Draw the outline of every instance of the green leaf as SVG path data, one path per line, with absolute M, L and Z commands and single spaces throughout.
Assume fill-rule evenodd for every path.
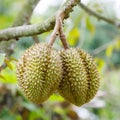
M 34 110 L 38 109 L 36 105 L 30 102 L 23 102 L 21 103 L 22 105 L 23 106 L 27 109 L 31 111 L 36 111 Z
M 13 20 L 12 16 L 8 15 L 4 16 L 6 15 L 0 15 L 0 29 L 3 29 L 10 26 L 11 25 Z
M 29 117 L 28 119 L 31 120 L 36 120 L 41 118 L 41 120 L 49 120 L 50 116 L 49 117 L 47 113 L 46 115 L 45 109 L 41 108 L 40 108 L 38 109 L 37 109 L 33 111 L 30 112 Z
M 95 32 L 95 28 L 94 24 L 91 23 L 93 22 L 91 22 L 89 17 L 87 17 L 86 20 L 86 26 L 87 28 L 91 33 L 93 36 Z
M 16 71 L 16 67 L 15 62 L 11 62 L 12 68 L 13 66 L 13 71 L 12 71 L 7 67 L 1 71 L 1 75 L 4 76 L 5 81 L 4 79 L 3 81 L 3 78 L 0 78 L 0 82 L 12 84 L 16 84 L 17 82 Z
M 6 78 L 2 75 L 0 73 L 0 78 L 4 80 L 6 80 Z
M 105 64 L 105 61 L 104 60 L 99 58 L 95 58 L 95 62 L 97 63 L 98 70 L 101 71 L 102 71 L 103 68 Z
M 68 38 L 68 42 L 70 46 L 76 46 L 78 42 L 80 37 L 80 33 L 79 29 L 75 27 L 76 28 L 71 29 L 71 32 L 70 30 L 67 40 Z
M 54 94 L 48 99 L 52 102 L 57 101 L 61 102 L 64 101 L 64 97 L 63 99 L 60 95 Z
M 16 58 L 12 57 L 10 57 L 10 61 L 14 61 L 18 62 L 18 60 Z
M 120 39 L 118 39 L 115 44 L 115 48 L 116 50 L 120 50 Z
M 16 120 L 16 115 L 11 112 L 7 107 L 2 108 L 2 111 L 0 113 L 0 120 Z
M 12 63 L 11 65 L 10 60 L 4 59 L 4 61 L 8 67 L 9 69 L 13 70 Z
M 115 46 L 111 45 L 109 46 L 108 46 L 105 52 L 107 57 L 111 57 L 112 55 L 112 54 L 114 47 Z

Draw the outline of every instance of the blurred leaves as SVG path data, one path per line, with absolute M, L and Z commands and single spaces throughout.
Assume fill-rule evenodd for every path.
M 80 32 L 78 28 L 76 27 L 75 27 L 71 29 L 71 32 L 70 30 L 67 40 L 68 38 L 68 42 L 70 46 L 76 46 L 80 38 Z
M 62 102 L 63 100 L 64 102 L 64 97 L 63 99 L 60 95 L 56 94 L 55 94 L 51 95 L 51 97 L 49 99 L 49 101 L 53 101 L 51 102 L 56 101 Z
M 106 49 L 106 55 L 107 57 L 111 57 L 114 50 L 118 50 L 119 52 L 120 48 L 120 39 L 117 39 L 113 41 L 114 42 L 109 45 L 108 46 Z
M 4 61 L 9 69 L 12 70 L 13 70 L 13 68 L 11 62 L 9 60 L 5 59 Z
M 0 113 L 0 120 L 22 120 L 22 119 L 20 115 L 14 114 L 11 112 L 10 111 L 7 107 L 5 109 L 4 107 Z
M 105 64 L 105 61 L 103 59 L 99 58 L 95 58 L 95 61 L 98 67 L 98 70 L 101 72 Z
M 92 24 L 91 20 L 90 22 L 90 17 L 86 17 L 86 27 L 90 32 L 93 36 L 95 32 L 95 28 L 94 24 Z
M 116 50 L 120 50 L 120 39 L 118 39 L 115 44 L 115 48 Z
M 0 29 L 3 29 L 11 26 L 13 19 L 11 16 L 0 15 L 0 20 L 1 26 L 0 24 Z
M 111 57 L 113 50 L 114 47 L 111 45 L 109 45 L 106 50 L 106 55 L 107 57 Z
M 6 80 L 6 78 L 2 75 L 0 73 L 0 79 L 4 80 L 5 82 Z
M 1 74 L 0 81 L 0 82 L 12 84 L 16 84 L 17 83 L 16 72 L 16 64 L 15 66 L 16 62 L 10 62 L 10 61 L 7 63 L 8 67 L 7 67 L 1 71 L 0 76 Z M 12 70 L 11 71 L 11 69 L 12 69 Z

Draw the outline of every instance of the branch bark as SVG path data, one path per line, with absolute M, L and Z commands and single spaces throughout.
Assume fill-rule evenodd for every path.
M 35 7 L 38 3 L 40 0 L 26 0 L 23 6 L 18 14 L 18 15 L 15 20 L 12 26 L 17 26 L 25 24 L 28 24 L 30 21 L 31 16 Z M 2 53 L 4 51 L 6 54 L 6 56 L 10 56 L 13 52 L 15 43 L 15 40 L 14 39 L 10 39 L 10 42 L 9 40 L 10 43 L 7 42 L 7 43 L 3 43 L 4 46 L 0 46 L 3 48 L 0 48 L 0 52 L 2 49 Z M 0 67 L 0 71 L 6 67 L 7 65 L 5 63 L 1 66 Z M 37 37 L 38 36 L 33 36 L 33 39 L 36 39 L 36 42 L 38 42 Z M 5 45 L 7 44 L 7 46 Z
M 100 20 L 102 20 L 106 22 L 116 26 L 120 28 L 120 22 L 117 22 L 108 18 L 105 17 L 95 12 L 89 8 L 85 5 L 81 3 L 79 3 L 79 6 L 89 14 L 92 15 Z
M 18 26 L 20 26 L 24 24 L 25 26 L 25 24 L 29 24 L 33 11 L 36 6 L 40 0 L 26 0 L 19 13 L 18 14 L 18 15 L 15 20 L 13 24 L 13 27 Z
M 51 17 L 47 20 L 45 22 L 32 25 L 28 25 L 16 27 L 10 28 L 3 30 L 0 31 L 0 41 L 4 41 L 2 40 L 6 41 L 13 38 L 18 39 L 16 38 L 22 37 L 31 36 L 43 33 L 44 32 L 46 32 L 53 29 L 55 24 L 55 15 L 52 17 Z M 60 10 L 60 11 L 64 11 L 65 15 L 64 13 L 65 16 L 63 16 L 66 20 L 69 16 L 69 14 L 73 9 L 73 7 L 77 5 L 79 2 L 79 0 L 69 0 L 71 1 L 67 1 L 65 5 L 64 3 L 64 5 Z

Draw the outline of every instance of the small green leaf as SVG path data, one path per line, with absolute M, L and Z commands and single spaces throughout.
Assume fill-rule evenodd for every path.
M 11 62 L 11 64 L 13 68 L 12 72 L 8 67 L 7 67 L 1 71 L 1 75 L 4 76 L 5 80 L 4 80 L 1 78 L 0 77 L 0 82 L 2 82 L 6 84 L 7 83 L 12 84 L 16 84 L 17 83 L 16 70 L 16 66 L 15 62 Z
M 11 64 L 9 60 L 5 59 L 4 61 L 8 67 L 9 69 L 13 70 L 12 64 Z
M 115 48 L 116 50 L 120 50 L 120 39 L 118 39 L 115 44 Z
M 0 73 L 0 78 L 4 80 L 6 80 L 6 78 L 2 75 Z
M 114 46 L 113 45 L 109 45 L 111 46 L 107 47 L 106 51 L 106 55 L 107 57 L 111 57 L 112 55 L 113 50 Z
M 18 62 L 18 60 L 16 58 L 12 57 L 10 57 L 11 62 L 12 61 L 14 61 Z
M 91 33 L 93 36 L 95 32 L 95 28 L 94 24 L 91 23 L 93 22 L 91 22 L 89 17 L 87 17 L 86 20 L 86 26 L 87 28 Z
M 64 97 L 63 99 L 60 95 L 54 94 L 48 99 L 53 102 L 53 101 L 57 101 L 61 102 L 64 101 Z
M 76 46 L 78 42 L 80 37 L 80 33 L 79 29 L 75 27 L 76 28 L 74 28 L 70 31 L 67 39 L 68 39 L 68 42 L 70 46 Z
M 98 70 L 101 71 L 102 71 L 103 68 L 105 64 L 104 60 L 99 58 L 95 58 L 96 64 L 97 62 Z

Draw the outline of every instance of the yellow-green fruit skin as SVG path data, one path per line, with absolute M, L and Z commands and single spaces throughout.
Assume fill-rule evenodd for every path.
M 17 73 L 18 83 L 26 97 L 30 100 L 35 103 L 39 103 L 43 102 L 49 98 L 51 94 L 55 91 L 59 84 L 61 79 L 62 71 L 62 63 L 60 57 L 56 51 L 47 44 L 41 43 L 34 45 L 25 51 L 19 60 L 17 64 Z
M 96 65 L 93 59 L 89 54 L 82 50 L 78 48 L 71 48 L 66 50 L 62 50 L 58 53 L 60 54 L 63 66 L 63 74 L 62 79 L 58 88 L 58 91 L 60 94 L 62 96 L 68 101 L 78 106 L 80 106 L 88 102 L 94 97 L 97 92 L 100 85 L 100 80 L 99 73 L 98 73 Z

